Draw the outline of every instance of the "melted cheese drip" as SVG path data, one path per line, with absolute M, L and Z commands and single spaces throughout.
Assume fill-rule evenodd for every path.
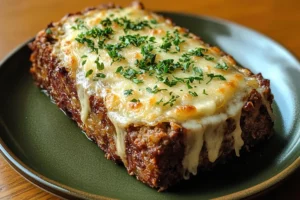
M 272 121 L 276 120 L 275 119 L 275 116 L 273 112 L 272 111 L 271 104 L 269 104 L 265 97 L 263 90 L 264 92 L 264 88 L 262 87 L 263 88 L 258 88 L 258 90 L 257 90 L 260 94 L 262 98 L 262 102 L 265 107 L 266 108 L 269 115 Z
M 77 84 L 77 90 L 78 98 L 80 102 L 81 108 L 80 117 L 81 115 L 81 120 L 84 124 L 89 114 L 90 110 L 90 106 L 89 97 L 83 87 L 79 84 L 78 86 Z
M 187 171 L 183 174 L 185 179 L 189 179 L 189 173 L 191 173 L 194 175 L 198 174 L 197 173 L 197 169 L 199 162 L 199 155 L 201 151 L 203 144 L 203 137 L 206 127 L 196 122 L 191 121 L 187 123 L 184 123 L 184 127 L 190 132 L 187 135 L 186 143 L 185 156 L 182 163 L 184 168 Z
M 180 36 L 186 41 L 180 44 L 180 52 L 170 53 L 176 50 L 174 46 L 167 52 L 162 51 L 160 47 L 167 32 L 173 33 L 176 29 L 182 32 L 182 28 L 174 26 L 167 20 L 153 13 L 133 7 L 88 12 L 82 16 L 74 16 L 66 18 L 62 26 L 56 31 L 61 32 L 54 47 L 53 52 L 69 70 L 76 77 L 78 98 L 81 106 L 81 121 L 85 122 L 90 111 L 89 96 L 93 95 L 103 97 L 108 117 L 116 128 L 115 139 L 117 152 L 126 166 L 125 139 L 126 132 L 125 128 L 130 124 L 137 124 L 153 126 L 161 122 L 168 122 L 173 121 L 188 129 L 185 154 L 183 161 L 184 168 L 188 173 L 184 178 L 189 178 L 189 173 L 196 174 L 199 161 L 199 157 L 204 141 L 207 145 L 208 155 L 210 162 L 214 162 L 218 158 L 219 150 L 223 140 L 223 128 L 227 117 L 234 117 L 237 123 L 237 127 L 234 132 L 234 146 L 237 156 L 243 144 L 239 123 L 241 108 L 244 103 L 243 99 L 253 88 L 257 88 L 257 80 L 246 75 L 246 71 L 239 68 L 229 56 L 223 56 L 217 48 L 208 46 L 191 33 L 189 38 Z M 143 84 L 136 84 L 116 72 L 119 66 L 129 66 L 134 69 L 139 70 L 134 63 L 142 58 L 141 48 L 130 45 L 119 51 L 125 59 L 114 63 L 105 49 L 99 49 L 98 54 L 94 53 L 87 45 L 79 43 L 75 39 L 83 30 L 74 30 L 76 18 L 81 18 L 88 30 L 94 27 L 105 28 L 99 23 L 112 15 L 116 18 L 125 17 L 135 22 L 143 20 L 157 20 L 157 24 L 150 24 L 153 28 L 147 28 L 137 31 L 128 30 L 126 34 L 122 27 L 113 22 L 112 27 L 114 32 L 108 40 L 106 44 L 116 44 L 120 42 L 119 37 L 128 34 L 133 35 L 138 34 L 142 36 L 155 37 L 154 50 L 151 52 L 156 54 L 155 62 L 167 59 L 173 59 L 175 63 L 185 53 L 200 47 L 207 49 L 207 54 L 215 60 L 207 60 L 202 57 L 192 56 L 193 65 L 202 69 L 205 79 L 199 83 L 196 81 L 190 84 L 193 88 L 189 91 L 196 91 L 199 96 L 192 96 L 188 91 L 186 84 L 178 84 L 172 88 L 157 80 L 155 76 L 144 74 L 138 76 L 139 80 L 143 80 Z M 169 78 L 173 76 L 184 78 L 194 76 L 193 70 L 185 71 L 176 69 Z M 170 91 L 179 96 L 172 106 L 155 103 L 162 99 L 165 103 L 171 98 L 169 94 Z M 215 74 L 225 76 L 226 81 L 215 78 L 208 84 L 209 79 L 206 74 Z M 154 89 L 154 85 L 163 90 L 154 94 L 146 91 L 147 86 Z M 93 80 L 96 72 L 101 72 L 107 76 L 99 81 Z M 98 71 L 95 61 L 99 57 L 99 62 L 104 64 L 104 70 Z M 215 68 L 218 63 L 226 63 L 229 68 L 225 70 Z M 124 90 L 133 89 L 132 95 L 128 96 L 124 95 Z M 93 70 L 93 74 L 87 77 L 85 75 L 89 70 Z M 139 99 L 140 102 L 131 102 L 132 99 Z M 203 94 L 204 89 L 209 95 Z M 82 55 L 87 55 L 83 60 Z M 96 39 L 90 38 L 96 43 Z
M 224 126 L 225 125 L 221 124 L 217 126 L 212 126 L 210 131 L 205 132 L 204 138 L 205 138 L 206 145 L 208 154 L 208 158 L 210 162 L 215 162 L 219 155 L 219 151 L 222 143 L 223 142 L 224 132 Z
M 126 133 L 125 129 L 117 124 L 116 117 L 112 116 L 115 114 L 113 113 L 108 113 L 108 116 L 111 121 L 114 125 L 116 132 L 115 136 L 114 137 L 115 142 L 116 146 L 117 153 L 120 157 L 125 166 L 127 166 L 126 152 L 125 149 L 125 139 Z
M 240 125 L 241 110 L 234 118 L 236 126 L 235 130 L 232 133 L 232 134 L 234 138 L 234 146 L 235 152 L 238 157 L 240 156 L 240 153 L 239 152 L 241 148 L 244 144 L 244 142 L 241 136 L 242 132 Z

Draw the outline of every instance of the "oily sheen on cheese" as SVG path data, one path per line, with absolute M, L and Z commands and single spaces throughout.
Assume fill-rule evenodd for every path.
M 169 21 L 153 13 L 133 7 L 128 7 L 123 9 L 117 8 L 100 11 L 91 11 L 79 16 L 75 15 L 67 18 L 61 27 L 56 31 L 61 32 L 53 49 L 53 54 L 57 55 L 63 66 L 67 66 L 76 81 L 77 93 L 81 107 L 81 120 L 84 124 L 90 112 L 89 96 L 93 95 L 103 98 L 108 117 L 115 127 L 115 141 L 117 152 L 126 166 L 125 141 L 126 129 L 130 124 L 154 126 L 162 122 L 175 122 L 182 125 L 187 131 L 187 136 L 185 142 L 185 156 L 182 162 L 185 172 L 185 178 L 189 178 L 189 173 L 196 174 L 199 161 L 199 154 L 205 141 L 210 162 L 214 162 L 218 157 L 224 134 L 224 128 L 227 118 L 235 119 L 237 125 L 233 133 L 235 153 L 239 157 L 239 151 L 243 145 L 239 123 L 242 108 L 248 95 L 252 89 L 257 89 L 259 85 L 256 79 L 250 76 L 248 70 L 238 67 L 231 57 L 222 53 L 218 48 L 209 46 L 201 41 L 197 36 L 189 33 L 183 28 L 175 26 Z

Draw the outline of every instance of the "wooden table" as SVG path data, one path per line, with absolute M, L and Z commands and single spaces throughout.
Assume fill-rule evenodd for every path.
M 152 10 L 160 10 L 173 11 L 213 16 L 230 20 L 254 29 L 276 40 L 285 46 L 300 59 L 300 1 L 296 0 L 242 0 L 225 0 L 209 0 L 205 1 L 193 0 L 174 1 L 152 0 L 143 0 L 146 7 Z M 40 30 L 44 28 L 49 22 L 59 20 L 65 13 L 78 11 L 88 6 L 96 5 L 106 1 L 92 0 L 78 1 L 66 0 L 62 1 L 56 0 L 29 0 L 25 1 L 17 0 L 0 0 L 0 60 L 19 44 L 31 38 Z M 58 199 L 58 198 L 38 188 L 30 183 L 14 171 L 7 163 L 1 155 L 0 158 L 0 199 Z M 300 175 L 299 170 L 274 190 L 259 199 L 265 199 L 266 197 L 280 199 L 300 199 Z M 116 4 L 128 5 L 130 1 L 115 0 Z

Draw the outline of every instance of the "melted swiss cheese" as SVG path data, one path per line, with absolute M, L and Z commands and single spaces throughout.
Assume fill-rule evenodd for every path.
M 126 165 L 126 159 L 124 137 L 126 133 L 125 128 L 130 124 L 146 125 L 153 126 L 161 122 L 175 122 L 180 124 L 188 130 L 187 134 L 185 156 L 183 163 L 185 174 L 196 174 L 199 161 L 199 156 L 205 141 L 210 162 L 217 160 L 222 142 L 226 118 L 232 117 L 236 122 L 236 128 L 232 134 L 234 141 L 234 147 L 237 157 L 242 146 L 241 130 L 239 125 L 241 110 L 247 95 L 253 89 L 258 87 L 257 80 L 247 75 L 247 70 L 238 67 L 231 57 L 223 54 L 218 48 L 209 46 L 192 34 L 187 34 L 183 28 L 175 26 L 169 21 L 158 15 L 133 7 L 98 11 L 90 11 L 81 16 L 74 16 L 66 18 L 64 24 L 56 31 L 60 33 L 53 52 L 69 70 L 76 80 L 78 97 L 81 105 L 81 119 L 84 124 L 90 113 L 89 95 L 95 95 L 103 98 L 108 112 L 108 116 L 114 125 L 116 130 L 115 137 L 117 152 Z M 151 54 L 155 56 L 152 69 L 144 70 L 137 64 Z M 125 36 L 131 36 L 136 39 L 143 37 L 145 41 L 140 44 L 132 43 L 128 40 L 120 40 Z M 99 32 L 111 28 L 112 32 L 106 36 Z M 147 53 L 143 52 L 142 47 L 149 47 L 153 48 Z M 175 80 L 175 85 L 168 84 L 167 80 Z M 117 51 L 111 51 L 108 45 L 115 47 Z M 96 37 L 93 36 L 91 30 L 95 30 Z M 192 80 L 194 76 L 202 80 Z M 117 48 L 116 43 L 124 46 Z M 117 58 L 111 54 L 117 54 Z M 136 80 L 142 82 L 137 84 Z

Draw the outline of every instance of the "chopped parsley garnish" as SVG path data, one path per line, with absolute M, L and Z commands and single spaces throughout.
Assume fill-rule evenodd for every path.
M 104 64 L 103 63 L 99 63 L 99 56 L 95 61 L 95 62 L 97 66 L 97 68 L 99 71 L 104 69 Z
M 133 90 L 131 89 L 126 90 L 124 91 L 124 95 L 127 96 L 132 95 Z
M 178 82 L 181 82 L 178 80 L 173 79 L 171 80 L 167 77 L 157 76 L 156 78 L 163 83 L 168 86 L 171 87 L 175 86 Z
M 163 106 L 170 105 L 171 108 L 179 97 L 178 95 L 174 96 L 176 95 L 172 95 L 171 97 L 167 102 L 163 103 Z
M 190 33 L 188 32 L 186 33 L 184 33 L 183 36 L 187 38 L 191 38 Z
M 172 43 L 175 47 L 176 51 L 180 52 L 180 48 L 179 45 L 185 41 L 183 40 L 181 40 L 181 38 L 177 29 L 173 32 L 173 34 L 172 36 L 168 30 L 165 37 L 163 37 L 163 44 L 159 47 L 162 49 L 166 52 L 168 52 L 170 49 L 172 45 Z
M 147 56 L 147 54 L 148 54 L 154 49 L 153 45 L 149 44 L 147 45 L 142 46 L 141 51 L 142 55 Z
M 112 20 L 111 22 L 110 18 L 107 18 L 103 20 L 102 19 L 101 24 L 106 27 L 107 26 L 111 26 L 112 24 Z
M 216 75 L 212 73 L 211 74 L 207 74 L 207 76 L 211 79 L 205 84 L 207 84 L 213 80 L 215 78 L 219 78 L 221 80 L 226 80 L 226 78 L 224 76 L 220 75 Z
M 141 54 L 143 55 L 143 59 L 139 60 L 136 60 L 135 65 L 136 63 L 136 66 L 144 71 L 148 71 L 153 71 L 155 66 L 156 66 L 155 60 L 156 56 L 156 54 L 151 53 L 154 48 L 152 44 L 145 44 L 147 45 L 143 45 L 141 49 Z M 151 73 L 149 72 L 151 76 Z
M 165 40 L 161 46 L 159 47 L 162 49 L 167 52 L 168 51 L 169 51 L 172 45 L 171 42 L 170 42 L 166 40 Z
M 197 97 L 199 95 L 195 92 L 189 91 L 189 95 L 190 94 L 195 97 Z
M 119 66 L 116 71 L 116 73 L 121 73 L 123 71 L 123 67 L 121 66 Z
M 81 34 L 76 38 L 75 39 L 76 41 L 82 44 L 87 44 L 87 46 L 91 49 L 92 53 L 93 51 L 97 53 L 98 53 L 98 48 L 96 48 L 94 42 L 92 40 L 85 37 Z
M 135 46 L 138 47 L 143 44 L 147 41 L 148 36 L 141 36 L 138 34 L 134 35 L 130 35 L 120 36 L 119 40 L 123 42 L 126 46 L 130 45 L 130 44 Z
M 100 39 L 98 42 L 98 48 L 100 49 L 104 49 L 105 45 L 104 47 L 105 43 L 104 45 L 105 39 L 100 40 L 102 39 Z
M 220 69 L 227 70 L 229 68 L 227 64 L 224 62 L 223 64 L 217 63 L 217 66 L 216 64 L 215 68 Z
M 203 72 L 201 68 L 197 67 L 194 67 L 193 70 L 195 74 L 199 74 L 197 75 L 203 76 Z
M 137 76 L 139 74 L 141 74 L 141 72 L 138 72 L 138 71 L 134 69 L 129 67 L 130 68 L 125 69 L 121 66 L 117 68 L 116 73 L 119 73 L 124 76 L 123 77 L 132 81 L 137 84 L 142 83 L 143 83 L 143 80 L 138 79 Z
M 106 75 L 102 73 L 98 73 L 97 72 L 96 77 L 101 78 L 105 78 L 106 76 Z
M 97 27 L 95 27 L 85 32 L 80 33 L 75 39 L 78 42 L 82 44 L 86 44 L 91 50 L 93 52 L 99 53 L 98 52 L 98 48 L 102 49 L 104 44 L 104 40 L 110 37 L 110 36 L 113 32 L 113 31 L 110 27 L 104 28 L 106 29 L 101 29 Z M 99 48 L 95 47 L 95 44 L 93 40 L 89 39 L 89 37 L 95 38 L 99 38 L 98 47 Z M 102 37 L 102 41 L 100 38 Z M 100 42 L 101 41 L 103 42 Z
M 79 30 L 85 28 L 83 29 L 87 29 L 88 28 L 84 25 L 84 21 L 81 19 L 77 18 L 75 21 L 76 25 L 71 27 L 73 30 Z
M 178 30 L 176 29 L 174 32 L 174 38 L 173 43 L 175 46 L 175 48 L 179 53 L 180 49 L 179 45 L 185 41 L 183 40 L 181 40 Z
M 157 93 L 164 90 L 168 90 L 166 89 L 159 89 L 157 85 L 155 85 L 152 90 L 150 87 L 147 87 L 146 90 L 147 92 L 156 94 Z
M 152 36 L 152 37 L 149 38 L 149 41 L 153 43 L 155 43 L 155 40 L 156 38 Z
M 125 59 L 122 54 L 123 49 L 132 46 L 140 48 L 140 52 L 143 57 L 136 60 L 133 66 L 123 67 L 121 66 L 115 71 L 125 78 L 137 84 L 144 82 L 142 77 L 146 75 L 155 77 L 160 82 L 170 87 L 180 84 L 184 84 L 189 89 L 188 93 L 195 97 L 199 95 L 192 89 L 197 87 L 196 83 L 205 80 L 206 84 L 210 83 L 213 79 L 226 80 L 225 76 L 211 73 L 204 73 L 201 68 L 197 66 L 197 61 L 193 56 L 211 61 L 215 60 L 215 57 L 207 54 L 208 49 L 200 47 L 195 48 L 183 53 L 178 60 L 171 59 L 167 56 L 164 58 L 159 57 L 159 61 L 156 61 L 157 56 L 156 51 L 161 52 L 176 53 L 180 52 L 180 45 L 185 42 L 184 37 L 191 38 L 189 33 L 181 34 L 179 30 L 167 31 L 165 36 L 162 39 L 162 43 L 158 45 L 154 36 L 142 35 L 138 32 L 136 34 L 128 33 L 128 31 L 138 31 L 147 28 L 151 28 L 152 24 L 158 24 L 157 20 L 140 20 L 134 21 L 126 17 L 118 18 L 106 18 L 97 25 L 88 29 L 83 20 L 78 18 L 75 22 L 77 24 L 71 28 L 75 30 L 83 30 L 76 36 L 75 40 L 80 43 L 87 46 L 91 51 L 98 54 L 100 49 L 105 50 L 112 60 L 111 64 L 118 61 Z M 124 30 L 125 34 L 121 35 L 118 42 L 111 43 L 110 39 L 116 30 L 112 29 L 113 22 L 117 24 Z M 99 62 L 99 56 L 94 62 L 97 68 L 97 72 L 93 77 L 96 81 L 100 78 L 106 78 L 105 74 L 99 72 L 105 68 L 104 63 Z M 171 93 L 169 101 L 162 99 L 155 104 L 161 104 L 164 106 L 168 105 L 172 107 L 179 96 Z M 155 94 L 168 89 L 161 89 L 156 85 L 152 88 L 146 87 L 147 92 Z M 215 68 L 226 70 L 230 67 L 224 62 L 216 64 Z M 87 55 L 82 55 L 81 65 L 85 65 L 87 61 Z M 133 89 L 124 90 L 124 96 L 132 95 Z M 173 72 L 181 72 L 187 75 L 182 77 L 174 76 Z M 88 70 L 85 76 L 87 77 L 93 74 L 93 70 Z M 201 93 L 208 95 L 204 89 Z M 209 78 L 204 79 L 204 74 Z M 140 100 L 132 99 L 138 102 Z
M 201 57 L 205 55 L 203 53 L 207 52 L 207 49 L 201 48 L 195 48 L 197 49 L 191 50 L 189 51 L 190 55 L 195 56 Z
M 106 50 L 107 50 L 108 54 L 112 59 L 112 63 L 116 61 L 119 61 L 125 58 L 120 54 L 119 50 L 120 52 L 120 50 L 125 47 L 121 44 L 119 43 L 114 45 L 113 44 L 109 44 L 105 46 Z
M 136 22 L 134 22 L 125 17 L 121 17 L 123 18 L 117 18 L 113 20 L 115 22 L 119 25 L 123 27 L 125 33 L 129 31 L 127 30 L 131 30 L 136 31 L 141 30 L 147 27 L 149 28 L 153 28 L 149 25 L 149 22 L 145 20 Z
M 139 99 L 135 99 L 135 98 L 130 101 L 136 103 L 139 102 L 141 101 Z
M 174 63 L 174 60 L 172 59 L 161 60 L 155 67 L 155 70 L 158 75 L 169 74 L 170 74 L 177 69 L 180 68 L 180 63 Z
M 156 19 L 153 19 L 149 21 L 153 24 L 157 24 L 158 23 Z
M 86 72 L 85 77 L 89 77 L 93 72 L 93 70 L 91 69 Z
M 84 35 L 87 36 L 89 36 L 95 38 L 103 37 L 105 38 L 109 38 L 109 36 L 113 33 L 113 29 L 111 27 L 107 27 L 103 29 L 97 27 L 93 27 L 93 28 L 87 31 L 86 31 Z
M 214 57 L 208 55 L 204 55 L 204 58 L 209 61 L 215 60 L 214 59 Z
M 47 33 L 45 34 L 52 34 L 52 30 L 49 28 L 47 28 L 45 32 Z
M 156 105 L 158 105 L 163 102 L 163 101 L 162 97 L 160 100 L 156 102 Z

